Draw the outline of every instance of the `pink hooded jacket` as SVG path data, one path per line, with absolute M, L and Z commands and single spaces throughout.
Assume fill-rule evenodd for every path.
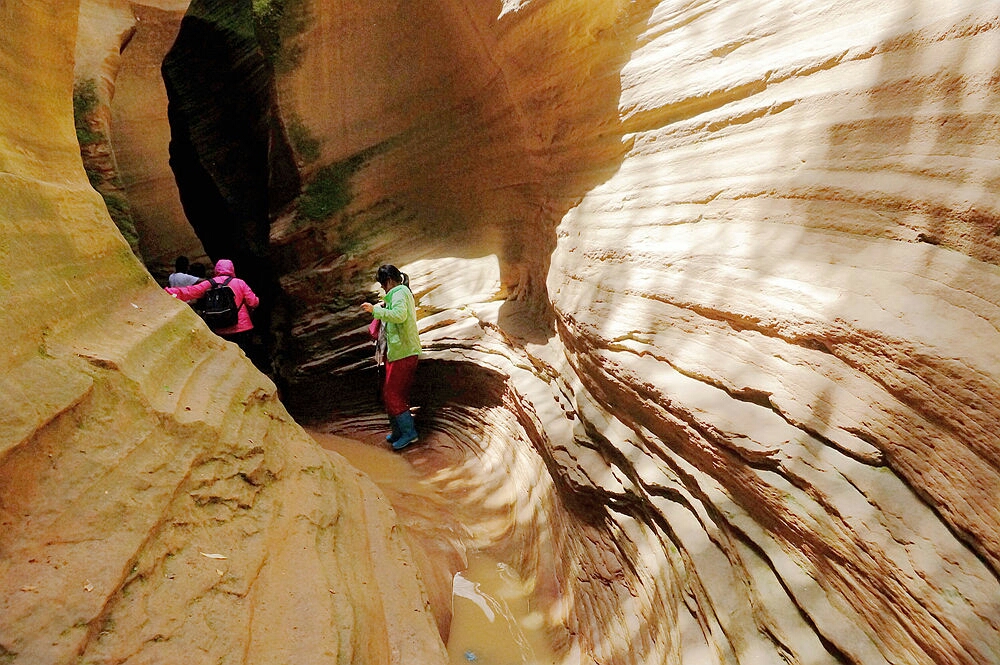
M 258 306 L 259 300 L 249 286 L 242 279 L 236 278 L 233 262 L 227 259 L 220 259 L 215 266 L 213 278 L 185 287 L 167 287 L 165 291 L 185 301 L 197 300 L 211 288 L 211 282 L 220 283 L 224 282 L 227 277 L 234 277 L 227 285 L 233 290 L 238 308 L 238 321 L 235 326 L 214 331 L 220 335 L 233 334 L 253 329 L 253 325 L 250 315 L 250 311 Z

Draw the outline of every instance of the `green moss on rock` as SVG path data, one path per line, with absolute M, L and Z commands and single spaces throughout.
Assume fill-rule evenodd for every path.
M 302 0 L 252 0 L 252 9 L 258 41 L 265 56 L 278 72 L 285 72 L 294 68 L 300 60 L 301 48 L 294 42 L 294 38 L 303 33 L 309 24 L 309 16 L 306 2 Z
M 320 158 L 321 151 L 321 143 L 310 131 L 308 127 L 298 117 L 293 115 L 287 122 L 286 129 L 290 142 L 298 155 L 306 164 L 313 163 Z
M 99 102 L 96 81 L 92 79 L 78 80 L 74 86 L 73 99 L 74 119 L 77 138 L 81 147 L 101 142 L 104 138 L 102 133 L 93 129 L 91 125 L 91 116 L 96 111 Z

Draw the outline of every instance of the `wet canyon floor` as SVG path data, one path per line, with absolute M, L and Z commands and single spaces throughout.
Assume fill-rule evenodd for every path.
M 523 506 L 511 487 L 497 488 L 497 460 L 483 461 L 482 453 L 441 431 L 421 432 L 421 439 L 403 452 L 392 451 L 381 432 L 369 422 L 353 421 L 314 425 L 308 430 L 323 448 L 338 454 L 373 481 L 392 504 L 421 573 L 451 664 L 504 665 L 550 665 L 559 661 L 552 646 L 553 635 L 559 632 L 544 610 L 558 604 L 549 591 L 554 585 L 544 580 L 553 568 L 551 561 L 543 561 L 536 555 L 527 569 L 524 549 L 523 534 L 510 538 Z

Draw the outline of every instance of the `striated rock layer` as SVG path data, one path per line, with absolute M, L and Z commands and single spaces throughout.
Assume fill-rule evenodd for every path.
M 272 232 L 296 314 L 284 370 L 293 412 L 310 419 L 378 408 L 356 396 L 316 399 L 308 387 L 331 373 L 367 396 L 366 350 L 353 305 L 365 294 L 373 265 L 389 259 L 409 271 L 420 302 L 425 353 L 418 398 L 425 427 L 446 433 L 488 459 L 533 458 L 529 466 L 509 468 L 509 532 L 529 573 L 551 550 L 547 618 L 566 662 L 1000 663 L 1000 479 L 997 233 L 996 50 L 1000 18 L 990 3 L 848 2 L 826 7 L 787 3 L 572 2 L 568 1 L 420 5 L 312 3 L 307 28 L 293 42 L 299 65 L 278 78 L 284 113 L 306 125 L 321 149 L 306 178 L 320 178 L 325 164 L 349 165 L 349 201 L 323 221 L 301 217 Z M 482 377 L 473 367 L 494 369 L 504 398 L 488 409 L 469 396 Z M 516 487 L 550 487 L 549 499 L 530 502 Z M 489 496 L 505 495 L 484 473 Z M 511 412 L 513 420 L 490 417 L 495 407 Z

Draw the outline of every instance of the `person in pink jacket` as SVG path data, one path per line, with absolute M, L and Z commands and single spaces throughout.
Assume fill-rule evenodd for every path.
M 211 287 L 213 282 L 219 284 L 231 277 L 227 285 L 234 292 L 238 313 L 237 323 L 233 326 L 213 331 L 224 339 L 234 342 L 250 357 L 252 352 L 252 335 L 253 325 L 250 312 L 259 305 L 259 299 L 245 281 L 236 277 L 233 261 L 221 258 L 216 264 L 212 278 L 187 287 L 168 287 L 164 290 L 185 302 L 196 300 L 205 294 Z

